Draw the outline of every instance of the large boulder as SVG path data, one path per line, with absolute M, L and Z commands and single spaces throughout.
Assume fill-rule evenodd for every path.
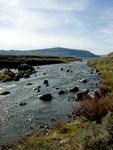
M 12 81 L 14 79 L 15 75 L 15 73 L 14 73 L 10 70 L 6 68 L 5 68 L 1 70 L 0 73 L 0 81 L 4 81 L 2 82 L 8 81 Z
M 25 71 L 29 70 L 30 71 L 34 71 L 34 68 L 33 67 L 29 65 L 24 63 L 24 64 L 19 65 L 18 67 L 18 71 Z
M 50 94 L 42 94 L 44 95 L 40 95 L 37 97 L 41 100 L 46 101 L 51 101 L 52 99 L 52 95 Z

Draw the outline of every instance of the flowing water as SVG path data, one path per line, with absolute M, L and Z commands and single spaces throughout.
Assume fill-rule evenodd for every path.
M 37 73 L 32 75 L 30 78 L 26 79 L 21 79 L 21 80 L 17 82 L 13 81 L 12 82 L 0 83 L 0 92 L 5 91 L 10 91 L 11 94 L 10 94 L 6 96 L 0 96 L 0 144 L 16 140 L 24 136 L 28 131 L 35 132 L 40 130 L 44 127 L 47 126 L 51 128 L 52 127 L 59 122 L 63 121 L 63 122 L 71 120 L 72 119 L 67 116 L 72 112 L 73 108 L 76 109 L 80 107 L 80 103 L 76 101 L 75 102 L 74 94 L 66 92 L 65 94 L 61 95 L 57 94 L 59 90 L 64 90 L 65 92 L 67 88 L 75 86 L 79 87 L 80 91 L 82 89 L 98 89 L 98 75 L 95 71 L 92 75 L 91 72 L 91 68 L 87 66 L 87 62 L 85 61 L 81 61 L 83 62 L 77 61 L 79 62 L 74 62 L 63 64 L 46 65 L 38 67 L 36 67 Z M 53 98 L 51 102 L 45 102 L 38 99 L 38 95 L 42 94 L 45 93 L 51 93 L 53 97 Z M 81 83 L 76 80 L 81 79 L 83 78 L 87 78 L 89 82 L 85 83 Z M 41 86 L 40 92 L 33 91 L 33 88 L 36 88 L 37 86 Z M 44 79 L 49 81 L 49 86 L 44 86 L 43 83 Z M 26 103 L 26 105 L 22 106 L 18 105 L 21 103 Z M 68 69 L 72 70 L 72 72 L 67 72 L 67 68 Z M 27 85 L 27 83 L 32 83 L 31 85 Z M 64 68 L 61 72 L 60 68 Z

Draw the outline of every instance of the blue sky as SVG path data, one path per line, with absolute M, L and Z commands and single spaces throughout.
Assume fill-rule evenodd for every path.
M 63 47 L 79 49 L 85 49 L 97 54 L 106 54 L 113 51 L 113 0 L 0 0 L 0 49 L 35 49 L 39 48 L 58 47 Z

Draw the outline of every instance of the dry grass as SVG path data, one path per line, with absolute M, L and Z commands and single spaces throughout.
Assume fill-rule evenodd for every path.
M 77 58 L 71 57 L 68 58 L 62 57 L 47 57 L 31 56 L 18 56 L 4 55 L 0 55 L 0 68 L 15 68 L 19 65 L 23 63 L 26 63 L 33 66 L 40 65 L 52 64 L 61 63 L 72 61 L 76 61 L 81 59 Z

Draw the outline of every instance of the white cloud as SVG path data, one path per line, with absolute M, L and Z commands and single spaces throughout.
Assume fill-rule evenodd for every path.
M 75 10 L 78 11 L 82 11 L 87 9 L 88 8 L 89 0 L 72 0 L 70 3 L 70 0 L 37 0 L 39 1 L 35 0 L 30 1 L 32 0 L 23 0 L 21 1 L 24 7 L 31 8 L 35 8 L 47 10 L 66 11 L 64 10 L 69 11 Z

